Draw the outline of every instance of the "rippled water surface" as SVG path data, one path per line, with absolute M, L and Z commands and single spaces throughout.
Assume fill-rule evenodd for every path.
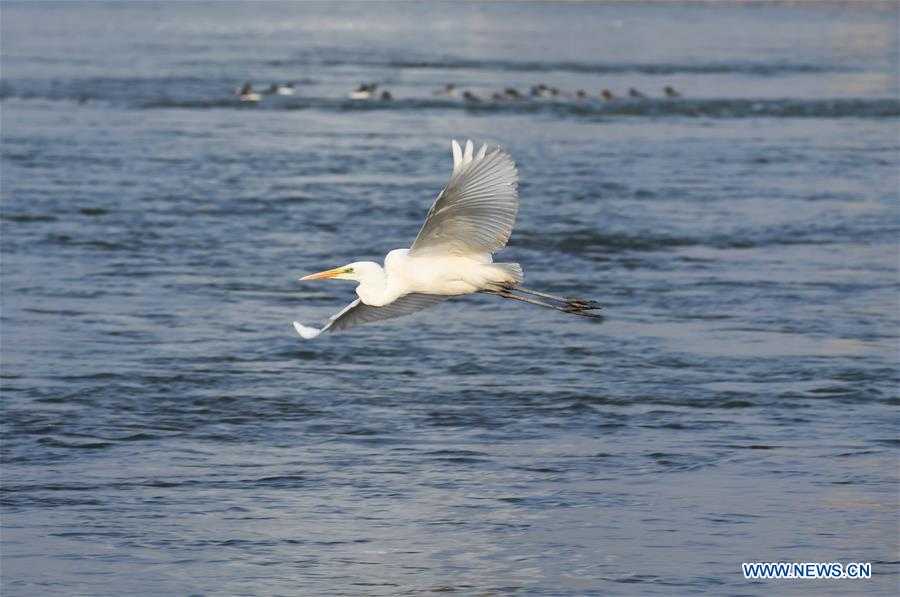
M 898 584 L 898 13 L 895 5 L 423 4 L 2 3 L 2 40 L 2 581 L 3 595 L 92 594 L 610 594 L 895 594 Z M 408 245 L 450 171 L 450 137 L 502 144 L 517 161 L 521 176 L 519 221 L 503 260 L 522 262 L 530 287 L 600 299 L 607 319 L 599 323 L 483 296 L 459 298 L 412 317 L 304 342 L 291 330 L 291 319 L 318 324 L 354 297 L 352 285 L 338 282 L 299 284 L 297 277 Z M 740 561 L 873 562 L 869 581 L 745 581 Z M 297 82 L 297 94 L 242 105 L 233 89 L 245 83 Z M 541 84 L 592 96 L 490 101 L 492 90 Z M 345 93 L 370 80 L 391 89 L 394 101 L 351 102 Z M 447 82 L 479 94 L 478 104 L 433 95 Z M 623 97 L 634 86 L 648 99 L 602 101 L 602 88 Z M 683 92 L 680 99 L 664 98 L 666 84 Z

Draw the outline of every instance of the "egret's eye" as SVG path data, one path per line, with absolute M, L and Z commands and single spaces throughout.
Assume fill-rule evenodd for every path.
M 353 268 L 346 268 L 344 271 L 344 273 L 350 274 L 354 272 Z

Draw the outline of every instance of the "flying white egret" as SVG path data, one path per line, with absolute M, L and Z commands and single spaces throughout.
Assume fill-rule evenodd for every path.
M 493 263 L 492 255 L 506 245 L 513 229 L 518 207 L 516 166 L 509 154 L 498 148 L 489 153 L 485 144 L 474 154 L 472 141 L 467 141 L 464 151 L 455 140 L 451 142 L 454 165 L 450 181 L 434 202 L 418 235 L 410 248 L 391 250 L 384 259 L 384 267 L 374 262 L 357 262 L 300 278 L 304 280 L 331 278 L 356 281 L 358 299 L 336 314 L 320 329 L 305 326 L 295 321 L 293 326 L 304 339 L 312 339 L 324 332 L 336 332 L 362 324 L 407 315 L 434 305 L 453 296 L 483 292 L 583 316 L 600 318 L 593 311 L 599 307 L 595 301 L 548 294 L 522 288 L 523 271 L 519 263 Z M 554 302 L 545 302 L 521 296 L 517 292 L 538 296 Z

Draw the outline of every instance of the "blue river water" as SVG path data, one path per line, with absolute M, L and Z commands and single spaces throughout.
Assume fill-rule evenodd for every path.
M 0 227 L 2 254 L 2 577 L 3 595 L 414 595 L 434 593 L 536 595 L 895 595 L 900 577 L 898 362 L 898 121 L 898 11 L 896 3 L 791 4 L 2 3 Z M 413 316 L 303 342 L 290 323 L 320 324 L 355 297 L 351 283 L 326 280 L 300 284 L 297 277 L 408 246 L 451 170 L 450 138 L 502 145 L 519 164 L 521 201 L 517 228 L 499 259 L 523 263 L 528 287 L 600 300 L 605 320 L 586 320 L 488 296 L 460 297 Z M 744 580 L 740 563 L 761 561 L 873 563 L 870 580 Z M 241 103 L 234 89 L 292 81 L 297 93 Z M 346 95 L 362 83 L 379 83 L 395 99 L 352 101 Z M 480 102 L 434 94 L 448 83 L 472 91 Z M 541 84 L 563 90 L 557 97 L 531 97 L 527 90 Z M 520 90 L 526 99 L 489 99 L 507 86 Z

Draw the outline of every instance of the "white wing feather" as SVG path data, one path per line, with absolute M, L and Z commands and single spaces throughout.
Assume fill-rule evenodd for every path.
M 508 153 L 499 148 L 489 153 L 485 144 L 475 154 L 472 142 L 467 140 L 464 151 L 454 139 L 452 146 L 454 165 L 450 181 L 435 201 L 428 213 L 426 220 L 410 250 L 410 255 L 425 254 L 435 252 L 454 255 L 470 255 L 474 253 L 494 253 L 505 246 L 512 232 L 518 208 L 516 165 Z
M 298 322 L 293 322 L 294 328 L 305 339 L 312 339 L 325 332 L 335 332 L 349 329 L 358 325 L 404 316 L 424 309 L 446 300 L 448 296 L 413 293 L 402 296 L 392 303 L 379 307 L 368 305 L 357 299 L 339 312 L 331 317 L 326 325 L 320 329 L 302 325 Z

